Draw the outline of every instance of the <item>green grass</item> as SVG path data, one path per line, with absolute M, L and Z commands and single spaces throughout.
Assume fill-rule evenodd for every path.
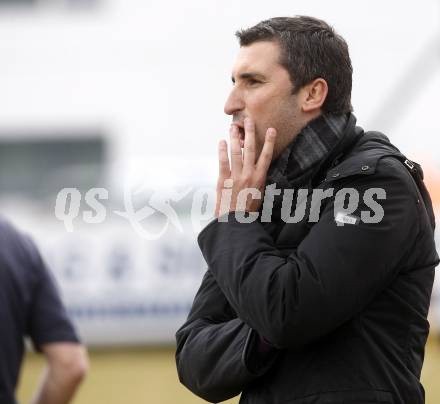
M 107 350 L 92 351 L 90 355 L 91 367 L 87 378 L 81 387 L 73 402 L 78 404 L 193 404 L 205 402 L 192 394 L 179 383 L 175 368 L 173 348 L 144 348 L 143 349 Z M 426 392 L 426 404 L 436 404 L 440 402 L 440 385 L 438 377 L 440 373 L 440 345 L 431 338 L 427 346 L 424 368 L 422 374 L 422 379 Z M 44 365 L 42 357 L 33 353 L 28 353 L 25 359 L 18 391 L 18 397 L 21 403 L 28 403 L 38 382 L 39 375 Z M 226 402 L 230 404 L 238 404 L 238 398 Z

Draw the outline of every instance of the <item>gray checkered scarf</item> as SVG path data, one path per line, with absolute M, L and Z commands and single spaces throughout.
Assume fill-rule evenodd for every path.
M 320 163 L 335 147 L 342 140 L 349 116 L 349 114 L 340 115 L 326 114 L 322 114 L 317 118 L 308 123 L 275 161 L 270 165 L 266 181 L 266 185 L 276 183 L 278 189 L 307 187 Z
M 339 115 L 323 114 L 317 118 L 308 123 L 275 161 L 274 160 L 269 168 L 266 181 L 266 185 L 276 184 L 276 189 L 294 189 L 305 188 L 310 189 L 312 180 L 327 156 L 334 150 L 343 138 L 350 114 Z M 279 195 L 273 194 L 273 208 L 270 208 L 270 222 L 263 223 L 266 229 L 273 237 L 280 229 L 280 222 L 283 193 Z M 265 192 L 271 192 L 274 190 L 269 188 Z M 265 208 L 264 203 L 260 209 Z

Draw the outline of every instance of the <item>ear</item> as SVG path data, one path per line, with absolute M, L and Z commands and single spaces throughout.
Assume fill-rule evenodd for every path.
M 303 112 L 312 112 L 320 110 L 327 96 L 328 92 L 328 86 L 326 81 L 321 78 L 317 78 L 304 86 L 301 90 L 303 92 L 302 103 L 302 108 Z

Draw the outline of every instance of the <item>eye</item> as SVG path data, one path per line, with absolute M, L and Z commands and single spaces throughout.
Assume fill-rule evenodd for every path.
M 249 79 L 248 78 L 247 83 L 249 86 L 253 86 L 262 82 L 259 81 L 254 79 Z

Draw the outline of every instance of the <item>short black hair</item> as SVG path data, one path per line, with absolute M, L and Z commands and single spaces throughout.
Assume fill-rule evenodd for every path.
M 241 46 L 247 46 L 260 41 L 277 41 L 281 48 L 281 58 L 280 63 L 289 73 L 293 86 L 294 94 L 305 85 L 317 78 L 323 78 L 328 84 L 328 95 L 322 107 L 323 112 L 342 114 L 352 111 L 351 99 L 352 81 L 352 67 L 347 44 L 343 38 L 328 24 L 324 21 L 313 17 L 305 16 L 297 16 L 293 17 L 277 17 L 262 21 L 254 26 L 235 32 Z

